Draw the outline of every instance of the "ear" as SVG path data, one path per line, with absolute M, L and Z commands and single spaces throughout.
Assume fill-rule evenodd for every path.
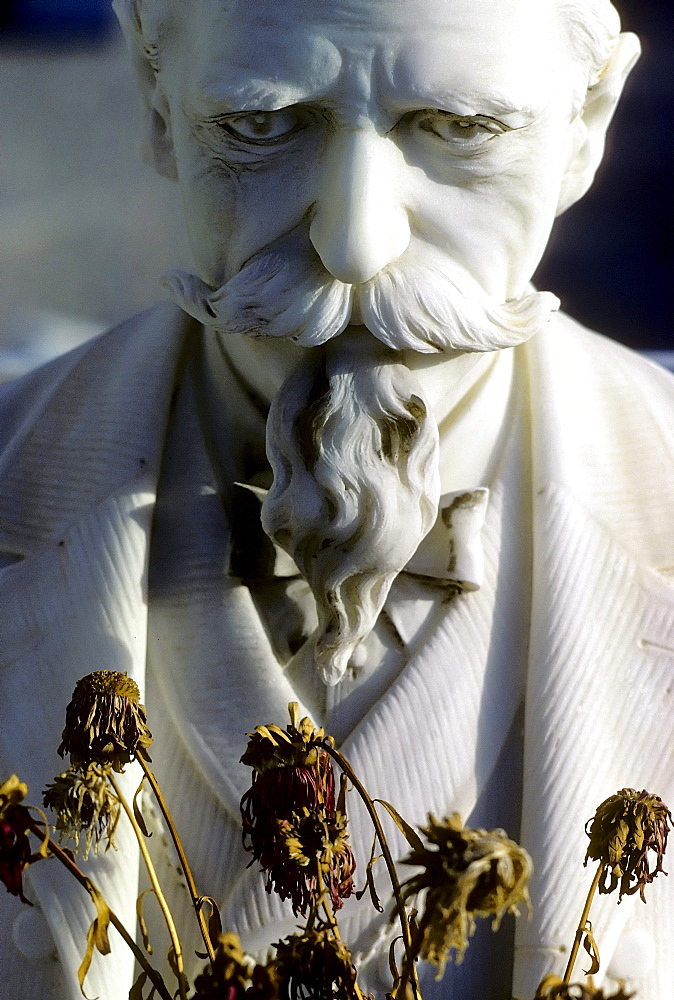
M 154 167 L 160 174 L 172 180 L 177 180 L 177 172 L 171 134 L 169 104 L 159 81 L 158 66 L 158 54 L 156 45 L 146 43 L 137 4 L 114 0 L 113 8 L 118 18 L 129 48 L 136 77 L 140 88 L 144 109 L 143 135 L 141 148 L 143 161 Z
M 627 78 L 641 52 L 639 39 L 632 33 L 621 33 L 616 40 L 615 47 L 597 82 L 588 89 L 583 109 L 572 124 L 571 150 L 569 160 L 563 179 L 557 211 L 558 216 L 583 196 L 591 185 L 604 153 L 606 133 Z

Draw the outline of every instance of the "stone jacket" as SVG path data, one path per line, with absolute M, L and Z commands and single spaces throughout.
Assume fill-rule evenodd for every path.
M 533 576 L 524 732 L 524 768 L 521 840 L 534 857 L 533 918 L 518 921 L 513 994 L 530 1000 L 543 973 L 562 968 L 590 876 L 581 867 L 586 845 L 583 824 L 603 798 L 624 786 L 653 790 L 671 804 L 674 795 L 674 380 L 669 373 L 560 316 L 534 339 L 516 350 L 517 366 L 526 374 L 530 435 Z M 148 561 L 154 502 L 171 402 L 193 323 L 174 307 L 163 304 L 0 390 L 0 625 L 0 761 L 3 776 L 15 771 L 30 785 L 32 802 L 61 766 L 56 753 L 65 707 L 77 678 L 93 669 L 126 669 L 145 690 Z M 435 808 L 457 802 L 461 788 L 485 782 L 477 748 L 445 722 L 453 690 L 435 675 L 444 637 L 441 621 L 398 679 L 346 741 L 345 750 L 366 782 L 377 777 L 395 705 L 398 744 L 428 761 L 429 784 L 418 796 Z M 92 914 L 82 907 L 82 889 L 63 877 L 52 861 L 32 867 L 26 881 L 57 941 L 58 960 L 39 947 L 40 917 L 9 896 L 0 898 L 0 962 L 8 1000 L 71 1000 L 80 995 L 75 974 Z M 661 877 L 650 887 L 648 906 L 633 898 L 603 898 L 593 916 L 604 968 L 619 969 L 621 955 L 629 955 L 640 1000 L 674 1000 L 674 887 Z M 122 833 L 119 853 L 95 861 L 96 880 L 120 917 L 132 925 L 137 887 L 134 847 Z M 96 961 L 87 982 L 89 995 L 124 1000 L 133 980 L 132 964 L 118 939 L 109 957 Z M 238 710 L 242 720 L 268 721 L 274 697 L 284 719 L 286 689 Z M 383 797 L 404 801 L 405 766 L 388 757 Z M 471 697 L 478 717 L 483 690 L 477 685 Z M 121 852 L 126 858 L 123 878 L 118 872 Z M 433 685 L 410 680 L 432 677 Z

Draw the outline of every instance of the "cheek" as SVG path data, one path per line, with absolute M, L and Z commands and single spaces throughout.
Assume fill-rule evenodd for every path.
M 179 180 L 189 236 L 197 267 L 202 278 L 210 284 L 217 285 L 232 277 L 251 256 L 294 228 L 309 214 L 314 199 L 316 151 L 296 148 L 259 156 L 246 162 L 228 160 L 222 152 L 197 138 L 187 123 L 174 140 Z
M 521 142 L 490 150 L 489 155 L 472 161 L 455 164 L 445 172 L 444 183 L 437 174 L 415 170 L 414 182 L 408 186 L 407 199 L 414 236 L 446 252 L 478 281 L 487 294 L 501 301 L 521 295 L 543 252 L 553 223 L 561 179 L 561 151 L 548 143 L 542 152 L 539 144 Z

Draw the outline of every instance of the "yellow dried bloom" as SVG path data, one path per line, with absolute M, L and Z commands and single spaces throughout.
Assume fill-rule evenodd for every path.
M 670 811 L 659 797 L 644 790 L 639 792 L 631 788 L 624 788 L 601 803 L 594 816 L 585 826 L 590 840 L 585 860 L 593 859 L 602 862 L 606 867 L 599 884 L 599 893 L 610 893 L 620 886 L 619 898 L 639 892 L 645 903 L 644 888 L 661 872 L 665 874 L 662 864 L 672 819 Z M 656 866 L 652 871 L 649 866 L 649 849 L 656 855 Z
M 289 937 L 275 944 L 276 954 L 274 965 L 279 987 L 279 995 L 290 1000 L 355 1000 L 356 971 L 350 951 L 344 942 L 336 937 L 330 927 L 321 925 Z
M 430 844 L 425 850 L 414 850 L 403 863 L 422 867 L 422 871 L 403 884 L 403 894 L 406 899 L 422 892 L 426 893 L 419 929 L 422 936 L 421 957 L 437 966 L 440 979 L 452 951 L 456 951 L 456 963 L 460 963 L 476 926 L 475 917 L 493 917 L 493 930 L 497 929 L 505 912 L 518 914 L 518 904 L 523 902 L 531 908 L 527 886 L 533 870 L 531 859 L 525 850 L 508 838 L 503 829 L 487 830 L 464 828 L 458 813 L 439 821 L 430 813 L 427 827 L 421 831 Z
M 615 993 L 605 994 L 602 989 L 576 983 L 566 984 L 556 975 L 550 974 L 545 977 L 538 988 L 534 1000 L 629 1000 L 635 994 L 626 992 L 620 986 Z
M 7 808 L 21 803 L 28 793 L 28 786 L 15 775 L 11 775 L 5 782 L 0 785 L 0 818 L 3 817 Z
M 147 726 L 145 708 L 140 702 L 140 692 L 134 680 L 121 672 L 103 670 L 91 673 L 78 681 L 66 712 L 66 722 L 58 752 L 62 757 L 69 753 L 72 765 L 86 767 L 92 763 L 111 765 L 114 770 L 120 773 L 135 755 L 150 761 L 147 749 L 154 740 Z
M 120 804 L 112 790 L 106 776 L 108 768 L 92 764 L 84 770 L 72 768 L 56 777 L 43 793 L 43 802 L 46 808 L 52 809 L 56 816 L 56 829 L 61 843 L 71 841 L 75 843 L 76 854 L 80 850 L 82 838 L 84 842 L 81 852 L 83 859 L 88 858 L 92 845 L 97 855 L 103 843 L 106 851 L 115 844 L 113 839 L 120 812 Z

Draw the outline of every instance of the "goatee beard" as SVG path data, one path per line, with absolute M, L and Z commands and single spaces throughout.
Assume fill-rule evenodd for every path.
M 262 507 L 262 525 L 269 536 L 290 554 L 310 586 L 317 605 L 318 627 L 312 638 L 315 667 L 326 685 L 334 685 L 343 677 L 353 650 L 373 629 L 391 585 L 436 520 L 439 499 L 438 430 L 416 377 L 389 352 L 379 348 L 370 336 L 339 339 L 325 351 L 311 352 L 280 389 L 270 409 L 267 424 L 267 451 L 275 479 Z

